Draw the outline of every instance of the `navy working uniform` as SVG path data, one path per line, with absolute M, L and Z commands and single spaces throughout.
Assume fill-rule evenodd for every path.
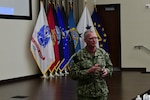
M 87 69 L 88 69 L 95 64 L 99 64 L 101 69 L 105 68 L 106 70 L 107 68 L 107 76 L 111 76 L 113 71 L 113 66 L 109 57 L 109 55 L 105 50 L 101 48 L 97 48 L 95 53 L 92 55 L 85 49 L 87 48 L 82 48 L 84 49 L 79 50 L 73 57 L 70 63 L 71 64 L 70 69 L 70 75 L 73 80 L 77 80 L 77 88 L 78 100 L 107 100 L 108 90 L 108 88 L 106 82 L 102 76 L 101 77 L 102 71 L 100 71 L 97 73 L 87 73 Z

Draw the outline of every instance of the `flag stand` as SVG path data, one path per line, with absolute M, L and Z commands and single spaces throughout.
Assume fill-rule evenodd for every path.
M 63 71 L 60 71 L 60 76 L 64 76 L 65 75 L 61 72 Z
M 70 73 L 68 71 L 67 73 L 67 68 L 65 68 L 65 73 L 66 75 Z
M 44 75 L 40 78 L 46 78 L 47 80 L 48 76 L 46 74 L 42 74 Z
M 60 76 L 57 72 L 56 70 L 55 72 L 55 76 Z
M 49 76 L 50 78 L 54 78 L 54 76 L 51 72 Z

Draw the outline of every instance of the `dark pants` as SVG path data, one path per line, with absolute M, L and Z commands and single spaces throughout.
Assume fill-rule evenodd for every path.
M 94 97 L 88 97 L 82 96 L 78 96 L 78 100 L 107 100 L 107 96 Z

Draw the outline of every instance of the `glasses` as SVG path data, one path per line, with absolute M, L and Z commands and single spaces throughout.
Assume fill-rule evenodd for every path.
M 97 37 L 92 37 L 87 39 L 91 40 L 97 40 L 99 38 Z

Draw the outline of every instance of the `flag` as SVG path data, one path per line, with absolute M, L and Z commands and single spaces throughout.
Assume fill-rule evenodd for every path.
M 80 37 L 81 48 L 85 47 L 86 45 L 84 41 L 84 32 L 89 29 L 94 32 L 95 32 L 94 26 L 92 21 L 91 16 L 87 7 L 85 6 L 79 21 L 77 25 L 77 29 L 79 33 Z M 97 45 L 99 48 L 98 44 Z
M 53 44 L 51 36 L 50 31 L 48 24 L 47 19 L 43 5 L 43 3 L 41 0 L 40 4 L 40 8 L 41 6 L 40 10 L 37 20 L 32 36 L 32 38 L 30 48 L 33 56 L 39 68 L 43 75 L 47 72 L 51 65 L 54 63 L 55 59 Z
M 91 17 L 92 17 L 92 19 L 94 26 L 95 27 L 97 31 L 95 32 L 97 32 L 99 36 L 98 37 L 99 43 L 99 47 L 103 48 L 103 49 L 107 51 L 105 52 L 109 52 L 108 42 L 107 35 L 104 30 L 102 23 L 97 13 L 96 8 L 94 8 L 94 10 Z
M 73 8 L 71 4 L 70 5 L 70 9 L 68 21 L 69 28 L 71 35 L 73 39 L 74 46 L 75 52 L 76 52 L 81 49 L 80 45 L 80 41 L 78 32 L 77 32 L 75 20 L 74 21 Z
M 68 20 L 66 15 L 67 15 L 65 11 L 63 4 L 61 7 L 61 12 L 64 24 L 67 31 L 66 32 L 66 37 L 68 40 L 68 49 L 69 53 L 68 51 L 69 55 L 69 60 L 70 58 L 75 52 L 73 39 L 70 31 L 69 32 L 69 27 L 68 23 L 67 19 Z
M 67 19 L 67 14 L 66 14 L 64 6 L 62 4 L 60 11 L 61 9 L 61 14 L 64 25 L 64 26 L 66 29 L 67 31 L 68 29 L 68 25 L 67 21 L 68 17 Z
M 60 71 L 61 71 L 67 66 L 69 59 L 69 53 L 68 44 L 67 31 L 65 26 L 64 23 L 60 9 L 59 5 L 58 7 L 57 5 L 57 16 L 59 27 L 61 31 L 61 39 L 60 43 L 61 53 L 60 55 L 62 55 L 60 56 L 64 58 L 62 59 L 60 64 L 59 67 Z
M 55 24 L 56 34 L 59 48 L 59 52 L 60 60 L 61 62 L 63 58 L 62 52 L 61 39 L 61 33 L 58 22 L 57 15 L 55 7 L 55 5 L 54 3 L 52 7 L 53 13 Z
M 51 31 L 51 35 L 52 37 L 54 50 L 55 56 L 55 62 L 51 65 L 50 70 L 50 72 L 53 72 L 54 70 L 58 65 L 60 61 L 59 50 L 59 48 L 57 36 L 56 32 L 55 25 L 54 17 L 52 7 L 54 5 L 50 4 L 49 3 L 49 8 L 47 16 L 49 26 Z

